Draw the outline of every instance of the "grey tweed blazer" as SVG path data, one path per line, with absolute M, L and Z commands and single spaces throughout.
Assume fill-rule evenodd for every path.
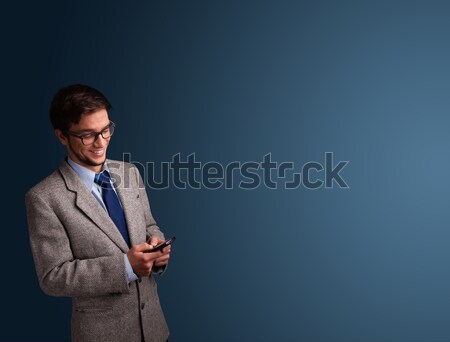
M 72 297 L 72 342 L 139 342 L 143 341 L 158 342 L 166 341 L 169 333 L 157 293 L 157 287 L 152 275 L 128 284 L 123 254 L 127 252 L 128 248 L 120 233 L 108 215 L 71 167 L 63 159 L 59 169 L 28 191 L 26 195 L 26 203 L 30 242 L 39 283 L 43 291 L 48 295 Z M 144 184 L 137 169 L 134 165 L 118 161 L 108 160 L 108 166 L 124 210 L 130 239 L 132 245 L 144 242 L 151 236 L 164 237 L 152 216 Z

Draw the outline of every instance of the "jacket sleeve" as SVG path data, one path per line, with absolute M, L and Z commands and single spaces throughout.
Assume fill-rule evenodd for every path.
M 160 229 L 157 225 L 155 220 L 152 215 L 149 202 L 146 191 L 144 183 L 138 169 L 134 166 L 131 168 L 135 171 L 139 192 L 139 197 L 141 202 L 142 208 L 144 212 L 146 224 L 146 235 L 147 239 L 152 236 L 156 236 L 159 238 L 165 240 L 164 235 Z
M 36 191 L 30 190 L 25 196 L 30 244 L 40 286 L 46 294 L 54 296 L 67 296 L 74 297 L 106 295 L 116 293 L 129 293 L 129 290 L 123 254 L 120 250 L 113 254 L 107 253 L 103 256 L 95 257 L 88 259 L 75 259 L 71 249 L 71 243 L 64 226 L 47 200 Z
M 152 215 L 149 202 L 144 183 L 138 169 L 134 165 L 133 168 L 136 175 L 137 182 L 139 190 L 139 196 L 144 213 L 145 217 L 146 225 L 146 239 L 148 240 L 151 236 L 156 236 L 164 241 L 165 239 L 164 235 L 160 229 L 157 225 L 155 220 Z M 159 267 L 154 267 L 153 272 L 158 273 L 156 274 L 162 275 L 167 268 L 167 265 Z

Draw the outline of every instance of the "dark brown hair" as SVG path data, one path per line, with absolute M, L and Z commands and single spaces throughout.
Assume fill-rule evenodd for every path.
M 63 132 L 69 130 L 72 124 L 77 124 L 80 120 L 82 115 L 90 114 L 102 109 L 110 110 L 111 105 L 107 98 L 102 93 L 96 89 L 83 84 L 74 84 L 60 89 L 54 96 L 50 106 L 49 115 L 50 113 L 50 120 L 54 129 L 59 129 Z

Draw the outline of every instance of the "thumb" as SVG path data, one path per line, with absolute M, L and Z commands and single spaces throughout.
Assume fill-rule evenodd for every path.
M 134 245 L 135 251 L 138 252 L 143 252 L 150 249 L 153 249 L 153 246 L 147 243 L 142 243 L 140 244 Z
M 159 241 L 158 237 L 154 236 L 153 236 L 149 239 L 148 243 L 151 245 L 153 245 L 153 247 L 157 245 L 158 245 Z

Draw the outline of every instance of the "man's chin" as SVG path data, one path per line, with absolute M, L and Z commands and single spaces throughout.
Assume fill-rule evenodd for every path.
M 103 157 L 99 158 L 94 158 L 96 159 L 90 158 L 85 160 L 86 164 L 90 165 L 91 166 L 102 166 L 104 163 L 106 159 L 106 157 Z

